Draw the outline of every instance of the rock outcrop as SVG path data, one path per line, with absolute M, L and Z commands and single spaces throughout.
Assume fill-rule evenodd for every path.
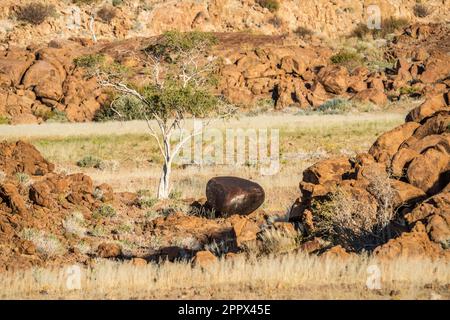
M 332 215 L 342 215 L 346 213 L 335 211 L 336 206 L 355 216 L 362 216 L 364 223 L 369 223 L 374 216 L 377 220 L 372 227 L 376 228 L 382 218 L 378 215 L 387 209 L 398 214 L 390 216 L 389 221 L 385 221 L 383 232 L 390 234 L 386 240 L 366 247 L 381 257 L 424 255 L 435 257 L 449 256 L 450 224 L 450 107 L 448 102 L 435 108 L 424 117 L 415 117 L 429 105 L 430 101 L 440 101 L 442 94 L 430 99 L 409 113 L 404 124 L 380 136 L 367 153 L 362 153 L 351 159 L 337 158 L 320 161 L 303 172 L 303 179 L 300 183 L 301 196 L 291 210 L 291 221 L 300 221 L 309 236 L 329 237 L 328 229 L 323 228 L 323 223 Z M 347 251 L 356 249 L 343 240 L 341 244 L 337 236 L 330 239 L 334 244 L 346 246 Z M 345 208 L 335 201 L 348 203 L 349 207 L 355 202 L 360 205 L 353 208 Z M 353 237 L 367 237 L 368 235 L 354 233 Z M 347 223 L 348 230 L 342 232 L 349 232 L 353 226 Z M 335 218 L 330 221 L 340 223 Z M 344 196 L 337 199 L 338 193 Z

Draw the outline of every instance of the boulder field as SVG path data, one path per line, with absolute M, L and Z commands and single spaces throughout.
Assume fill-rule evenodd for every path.
M 447 26 L 436 24 L 432 25 L 417 24 L 407 27 L 389 46 L 389 51 L 395 61 L 395 67 L 379 71 L 372 71 L 363 65 L 350 70 L 342 65 L 330 63 L 330 57 L 335 53 L 325 44 L 310 38 L 308 42 L 283 36 L 255 35 L 244 33 L 216 33 L 219 43 L 211 49 L 210 54 L 220 57 L 219 76 L 216 93 L 225 96 L 230 102 L 243 107 L 254 107 L 259 101 L 272 100 L 276 109 L 291 107 L 315 109 L 330 99 L 340 98 L 366 102 L 381 106 L 391 100 L 398 100 L 404 95 L 431 97 L 445 92 L 450 85 L 448 77 L 450 65 L 448 52 L 449 34 Z M 99 86 L 96 78 L 89 75 L 84 67 L 74 63 L 74 59 L 91 55 L 103 55 L 108 63 L 116 62 L 131 71 L 128 81 L 143 83 L 139 73 L 145 73 L 142 49 L 156 41 L 158 37 L 148 38 L 135 38 L 112 42 L 102 41 L 95 43 L 88 39 L 74 38 L 70 40 L 53 40 L 45 46 L 33 45 L 23 48 L 12 46 L 0 51 L 0 123 L 21 124 L 48 121 L 64 121 L 81 122 L 94 120 L 100 109 L 110 104 L 110 93 Z
M 449 91 L 431 98 L 408 113 L 404 124 L 381 135 L 367 152 L 352 158 L 335 158 L 322 160 L 305 170 L 300 185 L 301 195 L 291 208 L 289 222 L 282 222 L 258 207 L 264 200 L 262 188 L 250 181 L 227 177 L 214 178 L 207 188 L 208 201 L 217 206 L 231 205 L 230 216 L 214 217 L 204 212 L 212 204 L 205 203 L 206 199 L 184 200 L 190 211 L 177 211 L 163 201 L 151 209 L 162 214 L 150 218 L 141 195 L 125 192 L 117 193 L 107 184 L 95 185 L 90 177 L 84 174 L 64 174 L 55 172 L 55 167 L 41 156 L 35 147 L 23 141 L 0 143 L 0 270 L 74 263 L 90 264 L 96 258 L 129 260 L 139 265 L 156 260 L 194 259 L 194 264 L 207 264 L 215 259 L 207 251 L 218 253 L 212 247 L 224 246 L 227 259 L 243 251 L 253 244 L 262 245 L 261 234 L 270 228 L 283 232 L 299 232 L 302 242 L 293 250 L 344 258 L 365 250 L 382 259 L 411 256 L 450 259 L 450 118 Z M 342 212 L 327 209 L 338 193 L 346 195 L 335 208 L 348 209 L 341 204 L 350 203 L 358 210 L 349 212 L 363 220 L 351 220 L 354 230 L 361 230 L 375 218 L 375 225 L 385 222 L 386 238 L 363 242 L 361 247 L 352 247 L 344 236 L 332 234 L 332 228 L 323 228 L 324 212 L 339 217 Z M 355 232 L 352 240 L 366 241 L 368 235 Z M 243 207 L 233 207 L 233 200 L 242 198 Z M 379 214 L 389 212 L 394 213 L 380 218 Z

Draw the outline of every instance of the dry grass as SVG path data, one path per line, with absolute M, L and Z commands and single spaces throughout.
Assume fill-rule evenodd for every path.
M 261 176 L 258 166 L 246 164 L 240 166 L 220 165 L 203 165 L 175 166 L 172 175 L 173 187 L 181 193 L 181 198 L 197 198 L 203 195 L 206 183 L 211 177 L 219 175 L 237 175 L 257 181 L 264 187 L 267 195 L 264 209 L 271 211 L 283 211 L 298 195 L 298 182 L 304 169 L 320 159 L 338 155 L 346 155 L 350 156 L 368 149 L 378 135 L 402 123 L 405 115 L 398 113 L 367 113 L 354 115 L 262 115 L 231 120 L 225 123 L 217 123 L 216 127 L 223 131 L 227 128 L 278 128 L 280 132 L 280 170 L 275 176 Z M 10 140 L 21 138 L 31 141 L 42 153 L 46 158 L 58 165 L 58 170 L 68 172 L 84 172 L 93 178 L 95 183 L 109 183 L 117 191 L 137 191 L 143 189 L 149 190 L 155 196 L 160 176 L 160 158 L 157 146 L 147 134 L 145 124 L 137 121 L 128 122 L 52 124 L 21 126 L 0 126 L 0 133 Z M 103 165 L 101 170 L 94 168 L 80 168 L 76 163 L 87 156 L 96 157 Z
M 309 299 L 313 298 L 352 299 L 372 298 L 411 299 L 449 298 L 448 283 L 450 282 L 449 263 L 425 260 L 395 260 L 384 263 L 363 256 L 350 260 L 326 260 L 322 258 L 300 254 L 291 254 L 277 257 L 249 258 L 237 258 L 224 260 L 206 269 L 193 267 L 188 263 L 172 263 L 152 264 L 142 267 L 134 266 L 129 263 L 119 263 L 108 261 L 100 261 L 89 268 L 81 269 L 81 290 L 67 290 L 67 268 L 50 270 L 38 269 L 4 273 L 0 275 L 1 298 L 35 298 L 44 299 L 61 298 L 72 299 L 76 298 L 87 299 L 106 298 L 110 299 L 185 298 L 255 299 L 262 298 Z M 366 286 L 367 279 L 372 275 L 367 268 L 374 264 L 381 270 L 381 290 L 369 290 Z

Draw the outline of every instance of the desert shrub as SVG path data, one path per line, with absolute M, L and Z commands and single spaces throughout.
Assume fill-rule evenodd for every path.
M 102 160 L 93 156 L 89 155 L 81 159 L 82 160 L 77 161 L 76 165 L 83 168 L 93 168 L 100 169 L 100 170 L 104 168 L 104 165 Z
M 47 233 L 43 231 L 30 228 L 26 228 L 21 231 L 20 236 L 22 239 L 30 241 L 35 245 L 37 251 L 44 255 L 48 257 L 60 255 L 65 253 L 65 249 L 57 238 L 57 237 L 51 234 L 47 234 Z
M 156 204 L 157 200 L 157 199 L 151 196 L 151 192 L 148 190 L 140 190 L 136 193 L 138 194 L 137 204 L 142 208 L 150 208 L 154 206 Z
M 272 12 L 276 12 L 279 9 L 280 5 L 278 1 L 279 0 L 257 0 L 257 3 L 262 7 L 267 9 Z
M 351 111 L 352 107 L 352 103 L 348 100 L 347 99 L 335 98 L 336 99 L 331 99 L 327 101 L 321 105 L 315 110 L 317 111 L 326 114 L 342 114 Z
M 370 176 L 368 190 L 371 197 L 375 198 L 375 203 L 369 199 L 359 197 L 345 190 L 338 188 L 326 201 L 313 201 L 312 206 L 315 218 L 316 235 L 319 235 L 333 243 L 343 245 L 346 249 L 358 251 L 365 250 L 370 250 L 384 243 L 391 238 L 390 228 L 390 224 L 395 215 L 393 204 L 395 193 L 389 181 L 388 175 L 384 173 L 375 174 Z
M 194 31 L 185 33 L 176 31 L 166 31 L 162 36 L 157 42 L 146 47 L 144 50 L 145 51 L 152 54 L 156 57 L 162 57 L 171 60 L 171 53 L 176 52 L 188 52 L 194 49 L 199 48 L 206 48 L 217 43 L 217 39 L 212 33 L 206 32 Z
M 112 206 L 108 205 L 102 205 L 93 212 L 93 217 L 96 219 L 102 218 L 102 217 L 106 218 L 110 218 L 116 216 L 116 211 Z
M 3 183 L 6 179 L 7 176 L 6 173 L 1 170 L 0 171 L 0 183 Z
M 282 25 L 282 19 L 277 16 L 273 16 L 275 17 L 272 17 L 268 19 L 268 23 L 272 24 L 275 28 L 280 28 Z
M 38 25 L 42 23 L 49 17 L 55 14 L 55 9 L 54 5 L 48 5 L 40 3 L 30 3 L 30 4 L 20 7 L 17 13 L 17 19 L 34 25 Z
M 301 38 L 312 35 L 315 33 L 310 29 L 306 27 L 300 26 L 299 27 L 298 26 L 294 32 L 298 37 L 303 37 Z
M 62 111 L 55 109 L 54 108 L 48 115 L 46 122 L 53 123 L 61 123 L 68 122 L 67 114 L 63 111 Z
M 399 89 L 399 93 L 403 95 L 417 95 L 419 92 L 420 91 L 416 88 L 411 86 L 404 86 Z
M 91 246 L 88 242 L 84 241 L 81 241 L 74 246 L 79 252 L 83 254 L 87 254 L 91 252 Z
M 95 113 L 94 121 L 100 121 L 121 120 L 125 121 L 132 120 L 145 120 L 145 118 L 139 107 L 141 103 L 138 98 L 130 95 L 120 95 L 116 97 L 110 96 L 107 103 Z
M 430 13 L 428 7 L 423 4 L 418 3 L 413 7 L 413 11 L 415 16 L 420 18 L 424 18 L 428 16 Z
M 212 252 L 214 255 L 219 257 L 224 255 L 230 252 L 234 244 L 235 239 L 233 239 L 227 240 L 214 240 L 211 242 L 204 245 L 204 250 Z
M 77 67 L 88 68 L 93 68 L 101 65 L 105 63 L 106 57 L 102 54 L 88 54 L 90 55 L 85 55 L 74 59 L 74 63 Z
M 75 211 L 70 215 L 66 217 L 66 218 L 63 222 L 63 226 L 65 230 L 68 234 L 74 235 L 80 238 L 84 237 L 86 233 L 85 222 L 83 214 L 81 212 Z
M 18 182 L 23 185 L 28 183 L 30 181 L 30 177 L 26 173 L 18 172 L 20 173 L 16 173 L 15 176 Z
M 88 5 L 100 2 L 103 0 L 73 0 L 71 1 L 75 4 L 82 5 Z
M 118 6 L 122 5 L 124 1 L 122 0 L 113 0 L 112 3 L 112 5 L 116 7 L 117 6 Z
M 334 64 L 343 64 L 351 62 L 358 61 L 358 63 L 361 59 L 360 55 L 358 53 L 345 50 L 341 50 L 341 51 L 334 55 L 330 57 L 330 61 Z
M 176 200 L 180 199 L 182 195 L 182 192 L 178 190 L 175 189 L 173 190 L 169 193 L 169 199 Z
M 102 20 L 107 23 L 111 22 L 111 20 L 115 18 L 116 14 L 116 9 L 113 7 L 108 6 L 104 6 L 97 11 L 97 16 Z
M 266 254 L 283 253 L 288 252 L 298 247 L 299 243 L 301 239 L 301 235 L 297 232 L 287 232 L 279 230 L 273 228 L 269 228 L 262 231 L 258 236 L 258 237 L 262 244 L 260 249 L 262 253 Z
M 366 36 L 370 35 L 374 38 L 384 38 L 388 35 L 397 31 L 409 25 L 409 20 L 405 18 L 398 18 L 392 17 L 387 19 L 382 20 L 381 25 L 381 29 L 369 29 L 366 24 L 362 23 L 357 25 L 353 30 L 350 35 L 355 37 L 362 38 L 366 37 Z
M 0 116 L 0 125 L 6 125 L 10 123 L 10 119 L 8 117 L 4 116 Z

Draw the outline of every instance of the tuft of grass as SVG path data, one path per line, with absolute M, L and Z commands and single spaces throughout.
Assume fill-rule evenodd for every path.
M 321 105 L 315 110 L 317 111 L 326 114 L 343 114 L 352 110 L 352 104 L 349 100 L 340 98 L 335 98 L 327 101 Z
M 75 4 L 82 5 L 88 5 L 100 2 L 103 0 L 73 0 L 71 1 Z
M 29 175 L 25 173 L 19 172 L 20 173 L 16 173 L 15 176 L 17 180 L 21 185 L 25 185 L 26 184 L 30 181 L 30 179 Z
M 74 59 L 74 63 L 77 67 L 88 68 L 92 68 L 97 67 L 105 63 L 106 58 L 105 55 L 101 54 L 88 54 L 90 55 L 85 55 Z
M 25 240 L 31 241 L 35 246 L 36 250 L 47 257 L 51 257 L 64 254 L 66 250 L 57 238 L 57 237 L 51 234 L 47 234 L 46 232 L 39 230 L 31 228 L 24 228 L 20 233 L 20 237 Z
M 41 3 L 31 3 L 24 6 L 20 7 L 17 13 L 17 19 L 34 25 L 39 25 L 43 23 L 49 17 L 55 14 L 55 5 L 49 5 Z
M 428 16 L 430 14 L 430 10 L 429 9 L 426 5 L 419 3 L 418 3 L 413 7 L 413 11 L 415 16 L 420 18 L 424 18 Z
M 113 0 L 112 3 L 113 6 L 115 7 L 120 6 L 122 5 L 124 1 L 122 0 Z
M 89 155 L 81 159 L 82 160 L 77 161 L 76 165 L 83 168 L 94 168 L 102 170 L 104 167 L 104 165 L 103 160 L 100 159 L 96 157 Z
M 113 7 L 108 6 L 104 6 L 97 11 L 97 16 L 103 21 L 108 23 L 112 21 L 116 16 L 116 9 Z
M 93 217 L 94 219 L 105 218 L 111 218 L 115 216 L 116 216 L 116 211 L 112 206 L 108 205 L 102 205 L 93 212 Z
M 69 234 L 77 236 L 78 238 L 82 238 L 85 236 L 86 232 L 85 222 L 83 214 L 81 212 L 75 211 L 70 216 L 69 214 L 63 222 L 63 226 L 66 232 Z
M 8 117 L 4 116 L 0 116 L 0 125 L 8 125 L 10 123 L 10 119 Z
M 279 10 L 280 6 L 280 5 L 278 0 L 257 0 L 257 3 L 262 7 L 267 9 L 271 12 L 275 12 Z
M 346 50 L 341 50 L 341 51 L 334 55 L 330 57 L 330 61 L 334 64 L 345 64 L 355 62 L 360 63 L 361 61 L 361 57 L 358 53 Z
M 394 33 L 404 28 L 410 24 L 409 20 L 405 18 L 400 18 L 390 17 L 390 18 L 382 20 L 380 29 L 369 29 L 367 25 L 363 23 L 357 25 L 351 33 L 350 35 L 361 39 L 367 36 L 371 36 L 374 38 L 386 38 L 387 35 Z
M 304 38 L 302 37 L 310 36 L 314 34 L 314 31 L 306 27 L 300 26 L 299 27 L 298 26 L 294 32 L 294 34 L 298 36 L 299 37 Z
M 152 197 L 151 192 L 148 190 L 146 190 L 142 189 L 144 190 L 140 190 L 137 192 L 138 196 L 138 200 L 137 198 L 138 205 L 142 208 L 150 208 L 154 206 L 157 202 L 158 201 L 156 198 Z

